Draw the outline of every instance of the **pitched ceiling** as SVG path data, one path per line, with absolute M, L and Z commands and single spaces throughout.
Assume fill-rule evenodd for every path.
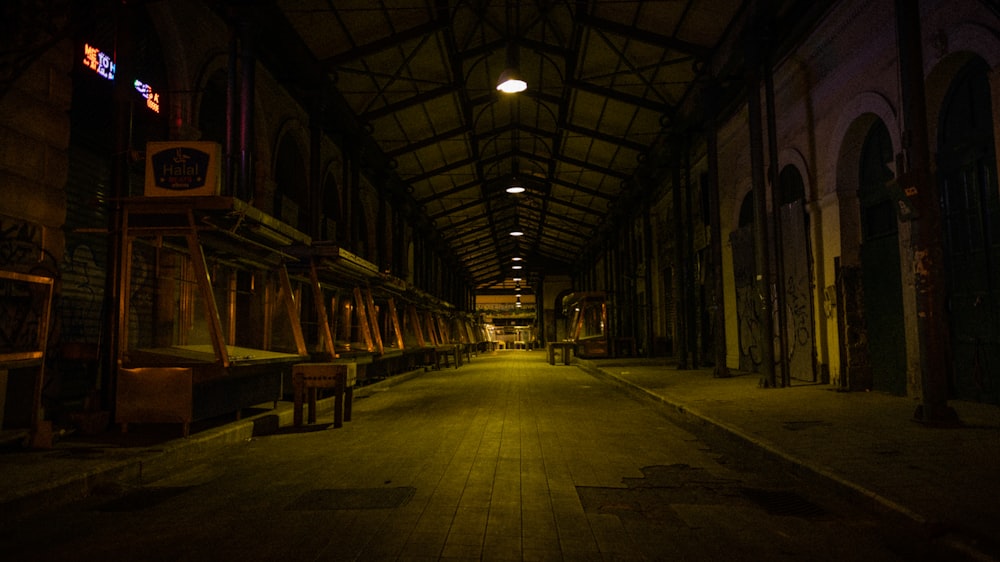
M 744 10 L 744 0 L 279 0 L 277 5 L 289 25 L 384 156 L 390 168 L 477 289 L 495 287 L 514 276 L 511 258 L 522 257 L 528 271 L 568 271 L 588 246 L 595 244 L 616 202 L 630 189 L 637 167 L 688 98 L 697 92 L 709 58 L 732 34 L 730 27 Z M 518 94 L 502 94 L 495 89 L 498 75 L 516 61 L 528 89 Z M 504 191 L 514 181 L 527 189 L 513 196 Z M 516 238 L 508 234 L 516 226 L 525 234 Z

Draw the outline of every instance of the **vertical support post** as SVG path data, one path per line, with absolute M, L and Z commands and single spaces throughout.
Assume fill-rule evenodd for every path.
M 415 305 L 409 304 L 407 308 L 406 314 L 409 319 L 410 325 L 414 332 L 417 342 L 418 347 L 427 347 L 423 334 L 423 329 L 420 318 Z
M 127 319 L 128 310 L 123 291 L 123 277 L 127 239 L 122 225 L 124 218 L 120 199 L 128 195 L 129 172 L 127 158 L 130 148 L 132 107 L 130 85 L 127 79 L 120 78 L 114 82 L 115 133 L 115 155 L 111 163 L 111 191 L 109 200 L 108 227 L 111 234 L 108 238 L 108 261 L 105 285 L 104 314 L 105 326 L 119 326 L 118 330 L 110 329 L 107 337 L 101 338 L 101 366 L 104 405 L 113 411 L 115 400 L 117 364 L 123 352 L 121 318 Z M 117 3 L 114 15 L 116 32 L 115 43 L 117 76 L 131 76 L 131 58 L 133 51 L 133 34 L 131 18 L 132 3 Z
M 776 115 L 772 65 L 768 59 L 763 69 L 764 77 L 769 166 L 768 183 L 770 184 L 773 219 L 775 270 L 775 299 L 774 304 L 778 324 L 777 329 L 778 357 L 775 363 L 780 370 L 780 386 L 790 386 L 790 367 L 788 359 L 787 317 L 784 305 L 785 292 L 782 220 L 781 215 L 782 198 L 778 183 L 779 175 L 779 166 L 777 150 Z
M 672 196 L 674 227 L 674 263 L 672 279 L 675 313 L 675 331 L 674 354 L 677 360 L 677 369 L 689 369 L 687 336 L 688 332 L 687 319 L 687 302 L 685 296 L 686 292 L 684 288 L 686 278 L 684 260 L 685 233 L 683 211 L 683 200 L 681 190 L 682 177 L 681 173 L 681 161 L 679 157 L 680 143 L 675 140 L 674 147 L 675 164 L 673 169 L 672 186 Z
M 368 311 L 366 303 L 360 286 L 355 286 L 353 290 L 355 309 L 359 322 L 359 327 L 366 350 L 370 353 L 375 351 L 375 344 L 372 337 L 371 325 L 369 324 Z
M 395 334 L 395 338 L 398 349 L 403 350 L 405 347 L 404 339 L 400 323 L 394 298 L 390 297 L 387 303 L 389 319 Z
M 654 292 L 652 278 L 653 261 L 652 213 L 652 205 L 649 201 L 650 197 L 644 189 L 644 210 L 642 214 L 643 228 L 643 260 L 645 265 L 644 272 L 644 282 L 646 298 L 645 315 L 645 329 L 646 335 L 645 348 L 647 357 L 651 358 L 655 355 L 654 345 L 653 298 Z
M 239 77 L 238 63 L 239 43 L 239 34 L 236 26 L 231 24 L 230 29 L 227 64 L 226 100 L 225 119 L 224 160 L 223 195 L 236 195 L 240 189 L 236 184 L 238 176 L 236 170 L 236 159 L 234 153 L 236 149 L 236 139 L 237 121 L 236 117 L 238 110 L 239 99 L 237 94 Z
M 278 268 L 279 277 L 281 285 L 281 292 L 284 293 L 284 301 L 285 309 L 296 346 L 297 353 L 303 356 L 308 355 L 308 351 L 305 341 L 301 325 L 300 311 L 296 301 L 296 297 L 292 287 L 286 266 L 282 263 Z
M 193 215 L 189 212 L 189 221 L 192 232 L 186 235 L 190 259 L 193 266 L 197 282 L 204 304 L 204 313 L 215 353 L 223 368 L 227 368 L 231 365 L 224 336 L 218 309 L 204 253 L 197 236 L 197 231 L 194 221 Z
M 364 301 L 363 306 L 367 313 L 371 334 L 373 346 L 373 350 L 380 355 L 384 354 L 384 346 L 381 332 L 382 326 L 380 325 L 370 286 L 367 286 L 362 292 L 362 297 Z
M 118 238 L 118 249 L 121 255 L 117 255 L 113 258 L 119 265 L 117 277 L 108 280 L 115 285 L 114 294 L 118 296 L 111 308 L 116 311 L 117 315 L 112 325 L 116 327 L 113 331 L 116 346 L 115 355 L 111 357 L 109 373 L 117 373 L 117 368 L 128 348 L 128 327 L 131 293 L 132 263 L 132 242 L 129 236 L 129 215 L 128 208 L 119 207 L 119 232 L 114 238 Z M 110 395 L 105 397 L 110 399 L 109 405 L 113 405 L 115 401 L 115 392 L 114 385 L 109 385 Z M 117 376 L 113 376 L 109 378 L 114 381 Z
M 314 239 L 320 239 L 322 227 L 321 221 L 324 214 L 323 185 L 321 168 L 323 131 L 322 127 L 323 115 L 323 88 L 319 87 L 316 97 L 315 105 L 310 118 L 310 139 L 308 199 L 310 203 L 307 232 Z
M 315 260 L 311 258 L 310 263 L 310 281 L 313 291 L 313 299 L 315 303 L 321 334 L 324 340 L 324 345 L 331 360 L 335 359 L 336 355 L 334 335 L 331 329 L 327 312 L 324 295 L 317 271 Z M 333 308 L 331 312 L 335 317 L 337 309 Z
M 238 280 L 236 271 L 232 269 L 229 273 L 227 296 L 227 322 L 226 327 L 227 337 L 226 341 L 236 343 L 237 306 Z
M 699 368 L 699 351 L 697 324 L 696 318 L 698 309 L 695 291 L 694 264 L 694 224 L 692 194 L 693 190 L 691 179 L 690 144 L 685 136 L 682 159 L 684 191 L 684 201 L 685 231 L 683 252 L 684 258 L 682 264 L 685 307 L 687 335 L 686 339 L 691 359 L 690 366 L 695 369 Z
M 905 171 L 899 182 L 913 203 L 918 215 L 913 224 L 914 271 L 917 312 L 917 328 L 920 347 L 920 380 L 921 396 L 914 417 L 917 421 L 930 424 L 957 424 L 957 414 L 948 404 L 948 385 L 950 338 L 943 267 L 942 221 L 938 190 L 931 173 L 931 156 L 927 130 L 921 32 L 920 3 L 909 0 L 895 0 L 904 136 Z
M 239 87 L 240 107 L 239 132 L 240 167 L 238 189 L 236 196 L 244 200 L 253 200 L 254 178 L 252 152 L 254 128 L 255 78 L 256 60 L 254 48 L 254 27 L 247 14 L 242 14 L 238 22 L 240 38 L 240 66 L 241 70 Z
M 773 317 L 771 311 L 770 252 L 767 223 L 767 205 L 760 89 L 761 85 L 758 47 L 754 37 L 747 39 L 747 90 L 748 120 L 752 176 L 752 190 L 754 217 L 754 235 L 756 278 L 755 286 L 757 293 L 760 323 L 761 371 L 760 386 L 767 388 L 773 388 L 777 386 L 774 367 L 774 334 Z
M 716 119 L 719 103 L 719 85 L 713 82 L 707 89 L 708 106 L 707 139 L 707 186 L 709 201 L 711 275 L 712 279 L 712 292 L 714 363 L 713 376 L 721 378 L 731 376 L 726 361 L 726 333 L 724 300 L 724 285 L 722 277 L 722 254 L 721 217 L 718 172 L 718 136 Z
M 535 279 L 534 285 L 536 317 L 536 326 L 540 326 L 539 335 L 539 345 L 546 345 L 549 341 L 546 333 L 545 312 L 545 305 L 544 284 L 542 276 Z

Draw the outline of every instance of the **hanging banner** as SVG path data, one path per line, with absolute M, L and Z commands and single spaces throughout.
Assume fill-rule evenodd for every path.
M 149 196 L 204 196 L 219 195 L 221 183 L 220 165 L 221 157 L 221 147 L 218 143 L 203 141 L 189 141 L 185 142 L 147 142 L 146 159 L 146 174 L 144 195 Z

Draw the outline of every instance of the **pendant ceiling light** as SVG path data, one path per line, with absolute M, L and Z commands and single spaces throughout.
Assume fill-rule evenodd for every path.
M 518 216 L 515 211 L 513 219 L 513 226 L 509 233 L 510 236 L 517 237 L 523 236 L 525 234 L 520 225 L 520 221 Z
M 505 192 L 513 194 L 523 193 L 526 189 L 523 185 L 514 178 L 513 177 L 510 184 L 506 187 Z
M 498 91 L 508 94 L 522 92 L 527 89 L 527 83 L 521 78 L 519 70 L 514 66 L 509 66 L 501 73 L 496 87 Z
M 517 35 L 517 29 L 516 22 L 520 14 L 512 14 L 511 5 L 507 2 L 506 9 L 507 41 L 506 64 L 505 70 L 501 73 L 496 86 L 497 90 L 504 93 L 516 93 L 524 91 L 527 87 L 527 84 L 521 76 L 519 66 L 519 51 L 514 39 Z

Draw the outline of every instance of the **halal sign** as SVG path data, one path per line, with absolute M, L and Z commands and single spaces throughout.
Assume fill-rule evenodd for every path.
M 146 195 L 171 196 L 216 195 L 219 188 L 219 146 L 216 142 L 151 142 L 147 144 L 146 183 Z
M 177 147 L 156 153 L 152 157 L 152 163 L 156 186 L 165 189 L 184 191 L 204 187 L 210 158 L 210 154 L 188 147 Z

